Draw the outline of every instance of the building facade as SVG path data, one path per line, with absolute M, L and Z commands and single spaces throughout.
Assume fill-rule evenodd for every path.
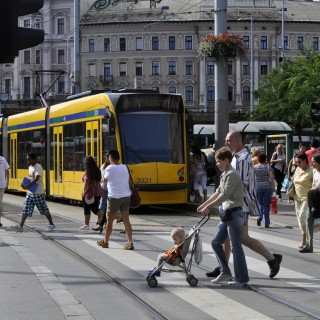
M 8 92 L 12 102 L 34 98 L 34 92 L 47 92 L 47 97 L 62 99 L 67 95 L 75 91 L 74 82 L 80 86 L 78 90 L 136 88 L 150 89 L 155 88 L 161 92 L 181 93 L 184 97 L 188 108 L 198 117 L 211 122 L 214 120 L 215 94 L 215 60 L 211 58 L 198 58 L 197 51 L 198 43 L 209 33 L 214 33 L 214 2 L 210 0 L 199 1 L 193 0 L 184 5 L 177 1 L 165 0 L 70 0 L 52 1 L 45 0 L 45 5 L 38 15 L 20 18 L 21 25 L 34 25 L 45 29 L 45 42 L 37 47 L 22 51 L 13 65 L 2 65 L 1 72 L 2 91 Z M 237 121 L 243 117 L 254 103 L 251 99 L 251 91 L 257 89 L 260 81 L 274 68 L 278 66 L 282 57 L 293 59 L 302 55 L 301 48 L 319 50 L 320 25 L 319 2 L 304 1 L 258 0 L 228 0 L 227 31 L 235 33 L 243 38 L 249 48 L 247 57 L 226 61 L 225 66 L 228 77 L 228 106 L 231 121 Z M 79 51 L 75 51 L 74 40 L 79 38 Z M 76 81 L 73 74 L 77 73 L 77 63 L 79 63 L 79 73 Z M 36 88 L 37 74 L 43 73 Z M 73 18 L 79 16 L 79 21 L 74 23 Z M 60 77 L 55 72 L 64 72 Z M 285 6 L 282 16 L 282 6 L 284 2 Z

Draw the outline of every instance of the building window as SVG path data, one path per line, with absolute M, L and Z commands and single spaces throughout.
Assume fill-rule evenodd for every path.
M 34 28 L 38 29 L 42 28 L 41 27 L 40 23 L 41 25 L 41 20 L 38 18 L 35 19 Z
M 176 42 L 175 44 L 176 41 L 175 36 L 169 36 L 169 50 L 175 50 L 176 45 L 175 47 Z
M 207 61 L 207 75 L 214 75 L 214 62 L 212 61 Z
M 159 75 L 160 62 L 158 61 L 153 61 L 152 64 L 152 75 Z
M 57 34 L 65 34 L 65 22 L 64 18 L 58 18 L 57 21 Z
M 303 37 L 302 36 L 298 36 L 297 39 L 297 49 L 299 50 L 303 49 Z
M 140 51 L 143 50 L 143 41 L 142 37 L 136 37 L 136 51 Z
M 31 88 L 31 81 L 30 77 L 24 77 L 24 84 L 23 93 L 24 91 L 25 98 L 30 98 Z
M 233 73 L 233 67 L 232 69 L 233 62 L 231 61 L 227 61 L 227 69 L 228 75 L 232 75 Z
M 110 52 L 111 50 L 111 39 L 109 38 L 104 38 L 104 52 Z
M 168 90 L 169 92 L 169 93 L 173 94 L 177 93 L 177 88 L 172 86 L 170 86 Z
M 120 62 L 119 65 L 119 76 L 127 76 L 127 66 L 126 62 Z
M 58 88 L 57 92 L 60 94 L 66 93 L 65 92 L 65 82 L 64 77 L 59 77 L 58 82 Z
M 243 102 L 250 102 L 250 87 L 248 86 L 244 86 L 243 89 Z
M 313 37 L 312 40 L 312 46 L 313 50 L 318 51 L 319 49 L 319 38 L 317 37 Z
M 193 75 L 193 61 L 189 60 L 187 61 L 186 61 L 185 65 L 186 71 L 186 75 Z
M 288 36 L 284 36 L 284 49 L 289 49 Z
M 176 61 L 169 61 L 168 64 L 168 74 L 171 75 L 176 75 Z
M 152 37 L 152 50 L 159 50 L 159 37 L 155 36 L 156 37 Z
M 207 100 L 211 102 L 214 101 L 215 101 L 215 90 L 214 86 L 208 86 L 207 91 Z
M 260 41 L 261 39 L 261 43 L 260 48 L 263 50 L 267 50 L 267 36 L 261 36 Z
M 231 102 L 233 101 L 233 87 L 229 86 L 228 87 L 228 101 Z
M 185 49 L 188 50 L 192 50 L 192 36 L 186 36 L 185 39 Z
M 64 64 L 65 62 L 65 54 L 64 50 L 58 50 L 58 64 Z
M 261 60 L 260 65 L 260 69 L 261 75 L 266 75 L 268 72 L 268 64 L 266 60 Z
M 249 62 L 248 60 L 244 60 L 243 59 L 242 66 L 243 75 L 250 75 L 250 67 Z
M 31 23 L 30 19 L 25 19 L 27 20 L 23 20 L 23 27 L 26 28 L 30 28 L 31 27 Z
M 135 65 L 135 75 L 137 76 L 141 76 L 143 75 L 142 68 L 143 64 L 142 66 L 142 62 L 136 62 Z
M 41 51 L 40 50 L 36 50 L 35 53 L 36 54 L 35 59 L 35 63 L 37 64 L 41 64 Z
M 88 70 L 89 69 L 88 71 L 89 77 L 96 77 L 96 68 L 94 63 L 89 63 L 88 68 L 89 66 Z
M 105 63 L 104 66 L 104 81 L 111 81 L 111 68 L 110 63 Z
M 186 86 L 185 91 L 185 97 L 186 101 L 190 102 L 193 101 L 193 87 L 191 86 Z
M 91 53 L 95 52 L 95 43 L 94 39 L 89 39 L 88 42 L 89 48 L 89 52 Z
M 11 93 L 11 79 L 5 79 L 5 93 L 9 95 L 10 97 Z
M 31 56 L 30 55 L 30 50 L 25 50 L 24 53 L 24 64 L 28 64 L 32 63 L 30 61 L 31 57 L 30 59 Z
M 126 51 L 126 38 L 119 38 L 119 50 L 122 51 Z
M 249 36 L 243 36 L 242 39 L 243 37 L 243 41 L 248 49 L 250 48 L 249 40 L 250 40 Z

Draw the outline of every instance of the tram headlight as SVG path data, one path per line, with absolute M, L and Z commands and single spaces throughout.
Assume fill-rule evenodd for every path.
M 184 167 L 183 167 L 179 169 L 177 173 L 179 177 L 179 181 L 184 181 L 184 176 L 185 174 Z

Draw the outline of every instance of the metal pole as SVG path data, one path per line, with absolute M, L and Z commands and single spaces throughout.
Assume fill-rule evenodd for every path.
M 284 59 L 284 4 L 285 0 L 282 0 L 282 41 L 281 56 L 283 62 Z
M 250 45 L 250 75 L 251 79 L 250 94 L 250 115 L 251 117 L 254 107 L 253 93 L 254 89 L 254 52 L 253 29 L 253 19 L 254 18 L 250 17 L 251 22 Z

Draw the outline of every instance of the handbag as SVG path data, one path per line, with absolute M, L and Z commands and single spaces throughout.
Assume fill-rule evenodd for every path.
M 295 194 L 295 190 L 294 183 L 292 183 L 287 189 L 286 193 L 288 196 L 289 197 L 293 198 Z
M 135 188 L 131 174 L 129 169 L 128 166 L 126 166 L 129 174 L 129 186 L 131 191 L 130 204 L 130 208 L 133 209 L 138 208 L 141 204 L 141 198 L 137 189 Z

